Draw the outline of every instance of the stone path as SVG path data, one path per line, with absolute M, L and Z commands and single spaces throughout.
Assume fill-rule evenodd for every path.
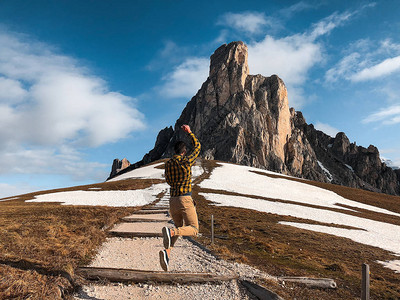
M 120 235 L 125 237 L 111 237 L 104 243 L 96 256 L 87 267 L 129 269 L 152 272 L 163 272 L 159 262 L 158 252 L 163 249 L 161 231 L 162 226 L 174 227 L 166 209 L 169 205 L 169 193 L 166 193 L 161 199 L 157 199 L 151 208 L 142 210 L 128 217 L 123 218 L 121 222 L 109 231 L 113 235 Z M 173 282 L 165 283 L 148 282 L 144 283 L 112 283 L 103 280 L 96 282 L 92 281 L 81 289 L 74 297 L 74 299 L 200 299 L 259 299 L 254 296 L 236 280 L 216 282 L 178 284 Z M 216 276 L 233 275 L 242 279 L 253 280 L 257 277 L 268 278 L 268 275 L 246 265 L 234 264 L 219 260 L 197 246 L 189 240 L 180 238 L 171 252 L 170 263 L 168 274 L 191 273 L 212 274 Z M 135 233 L 140 237 L 134 237 Z

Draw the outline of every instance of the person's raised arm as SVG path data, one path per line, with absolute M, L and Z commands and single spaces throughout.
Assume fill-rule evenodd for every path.
M 190 127 L 187 125 L 182 125 L 181 127 L 183 131 L 190 135 L 194 148 L 192 152 L 187 156 L 188 161 L 190 165 L 193 165 L 200 152 L 201 146 L 200 142 L 198 140 L 194 134 L 191 131 Z

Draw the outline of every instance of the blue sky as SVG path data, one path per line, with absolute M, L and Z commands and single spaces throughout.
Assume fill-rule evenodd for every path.
M 376 1 L 123 1 L 39 1 L 2 0 L 0 7 L 0 197 L 8 196 L 38 190 L 104 181 L 108 175 L 113 159 L 126 157 L 132 162 L 139 160 L 154 144 L 156 136 L 160 129 L 174 124 L 185 105 L 196 92 L 208 75 L 209 57 L 221 44 L 241 39 L 248 45 L 250 74 L 279 75 L 287 86 L 290 105 L 303 112 L 307 122 L 333 136 L 339 131 L 344 131 L 353 143 L 367 147 L 372 144 L 378 147 L 382 156 L 400 166 L 400 4 L 397 0 Z

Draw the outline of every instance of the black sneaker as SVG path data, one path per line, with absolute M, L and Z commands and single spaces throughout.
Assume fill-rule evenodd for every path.
M 162 268 L 164 271 L 168 271 L 169 259 L 168 255 L 166 250 L 163 250 L 159 252 L 160 262 L 160 264 Z
M 171 245 L 171 236 L 170 229 L 167 227 L 163 227 L 162 229 L 163 237 L 163 241 L 164 247 L 165 249 L 169 249 Z

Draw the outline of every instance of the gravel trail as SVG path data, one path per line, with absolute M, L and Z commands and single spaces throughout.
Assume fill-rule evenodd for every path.
M 216 283 L 164 284 L 151 282 L 144 284 L 130 284 L 99 282 L 92 282 L 85 286 L 73 297 L 78 300 L 85 299 L 108 299 L 112 300 L 121 299 L 200 299 L 204 300 L 211 299 L 258 299 L 253 296 L 235 280 Z M 107 239 L 99 250 L 97 255 L 88 266 L 93 267 L 101 267 L 131 269 L 147 271 L 162 271 L 159 262 L 159 251 L 163 249 L 162 238 L 155 237 L 141 238 L 123 238 L 113 237 Z M 207 273 L 218 275 L 238 275 L 241 279 L 252 280 L 259 278 L 271 279 L 272 277 L 250 266 L 236 263 L 231 263 L 218 259 L 187 239 L 180 238 L 171 252 L 169 271 L 174 272 Z M 151 222 L 119 223 L 113 229 L 114 231 L 159 233 L 163 226 L 173 227 L 167 214 L 146 214 L 142 215 L 136 214 L 127 218 L 158 219 L 160 222 Z M 169 194 L 165 194 L 154 206 L 158 207 L 168 205 Z

